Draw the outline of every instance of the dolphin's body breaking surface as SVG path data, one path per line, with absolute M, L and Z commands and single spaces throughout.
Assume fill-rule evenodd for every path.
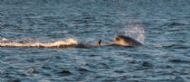
M 125 46 L 125 47 L 132 46 L 130 47 L 137 46 L 142 46 L 143 44 L 136 40 L 128 36 L 126 36 L 120 35 L 116 37 L 114 42 L 115 42 L 116 45 Z
M 96 44 L 95 45 L 83 44 L 78 42 L 77 40 L 73 39 L 68 39 L 64 41 L 59 41 L 47 43 L 33 42 L 35 43 L 24 43 L 20 42 L 8 41 L 0 41 L 0 47 L 15 48 L 67 48 L 71 47 L 82 48 L 91 48 L 95 47 L 108 46 L 118 46 L 129 47 L 142 46 L 142 44 L 136 40 L 130 37 L 121 35 L 119 36 L 117 36 L 114 40 L 113 42 L 106 43 L 102 43 L 101 40 Z

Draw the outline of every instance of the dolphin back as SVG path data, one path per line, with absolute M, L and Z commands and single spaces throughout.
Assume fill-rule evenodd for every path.
M 143 44 L 136 40 L 128 36 L 121 35 L 117 36 L 122 39 L 126 42 L 130 43 L 131 46 L 142 46 Z

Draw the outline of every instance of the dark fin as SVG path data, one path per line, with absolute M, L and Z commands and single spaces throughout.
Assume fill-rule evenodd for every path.
M 101 46 L 101 44 L 102 40 L 99 40 L 96 44 L 96 46 Z

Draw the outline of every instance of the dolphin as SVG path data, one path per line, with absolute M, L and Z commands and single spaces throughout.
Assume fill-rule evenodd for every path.
M 19 48 L 23 47 L 32 48 L 66 48 L 70 47 L 81 48 L 94 48 L 104 46 L 118 46 L 129 47 L 142 46 L 142 43 L 141 43 L 134 39 L 128 36 L 120 35 L 118 36 L 111 42 L 107 43 L 103 43 L 102 40 L 100 40 L 95 44 L 97 45 L 92 45 L 88 44 L 78 43 L 76 40 L 72 39 L 68 39 L 64 41 L 59 41 L 47 43 L 42 43 L 38 42 L 34 43 L 24 43 L 20 42 L 8 41 L 0 41 L 0 47 L 4 47 L 15 48 L 19 47 Z
M 102 43 L 102 42 L 100 39 L 97 43 L 97 46 L 117 46 L 130 47 L 142 46 L 143 44 L 136 40 L 128 36 L 120 35 L 118 35 L 112 42 L 108 43 Z
M 123 46 L 142 46 L 143 44 L 136 40 L 128 36 L 126 36 L 120 35 L 116 37 L 114 41 L 115 43 L 115 44 Z

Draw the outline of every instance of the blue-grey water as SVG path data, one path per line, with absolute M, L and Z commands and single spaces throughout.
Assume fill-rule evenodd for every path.
M 189 82 L 190 80 L 190 4 L 190 0 L 0 0 L 0 39 L 19 40 L 32 40 L 44 42 L 48 42 L 60 40 L 64 40 L 70 38 L 74 38 L 81 42 L 88 43 L 92 43 L 92 44 L 101 39 L 105 42 L 110 41 L 119 34 L 123 34 L 134 27 L 144 27 L 145 37 L 144 46 L 142 47 L 131 48 L 117 47 L 112 46 L 95 48 L 67 48 L 59 49 L 25 48 L 0 48 L 0 82 Z

